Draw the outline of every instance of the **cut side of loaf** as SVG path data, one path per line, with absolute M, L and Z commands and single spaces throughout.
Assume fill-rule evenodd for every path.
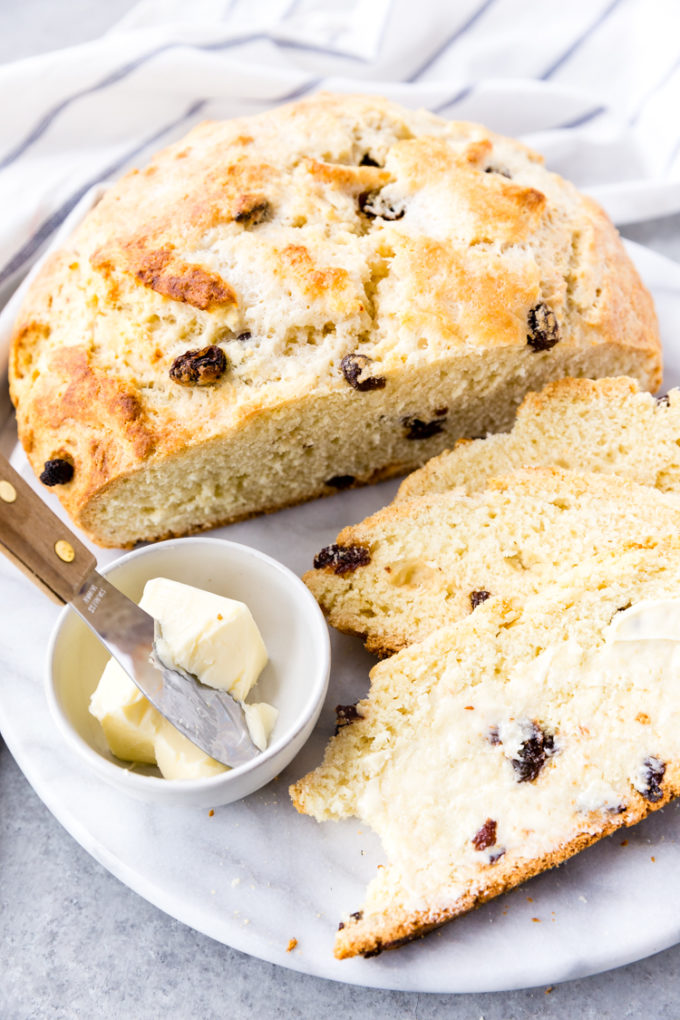
M 567 378 L 549 384 L 540 392 L 528 394 L 519 408 L 514 426 L 509 433 L 488 435 L 485 439 L 461 440 L 453 449 L 431 459 L 424 467 L 408 476 L 401 485 L 396 498 L 402 500 L 459 487 L 470 493 L 483 488 L 490 478 L 524 466 L 551 465 L 562 468 L 618 475 L 663 491 L 680 492 L 680 390 L 671 390 L 666 396 L 656 399 L 640 389 L 636 381 L 630 378 L 576 379 Z
M 369 696 L 338 721 L 345 723 L 329 744 L 322 765 L 290 788 L 296 808 L 320 821 L 355 816 L 371 826 L 382 840 L 387 860 L 369 885 L 364 905 L 348 904 L 336 938 L 335 956 L 371 955 L 421 935 L 552 866 L 622 826 L 632 825 L 680 793 L 680 544 L 675 540 L 656 546 L 603 555 L 579 565 L 518 607 L 500 598 L 489 599 L 470 617 L 442 629 L 373 668 Z
M 661 380 L 661 350 L 653 304 L 613 226 L 599 207 L 545 167 L 536 152 L 476 125 L 449 121 L 373 97 L 323 94 L 260 115 L 201 126 L 114 185 L 33 283 L 15 326 L 9 375 L 21 442 L 36 473 L 55 489 L 72 518 L 97 543 L 117 547 L 192 532 L 411 470 L 460 439 L 509 428 L 524 394 L 554 378 L 627 374 L 653 391 Z
M 654 544 L 680 532 L 680 500 L 622 478 L 545 468 L 528 468 L 489 482 L 486 488 L 469 494 L 461 488 L 394 503 L 354 526 L 343 529 L 336 542 L 316 555 L 315 568 L 303 576 L 333 627 L 363 636 L 368 649 L 383 656 L 420 640 L 439 627 L 466 616 L 491 595 L 522 602 L 564 570 L 599 552 L 641 542 Z

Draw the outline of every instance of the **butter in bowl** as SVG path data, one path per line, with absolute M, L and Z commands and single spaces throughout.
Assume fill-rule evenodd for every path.
M 166 632 L 161 624 L 160 652 L 198 675 L 205 682 L 221 683 L 243 702 L 252 741 L 265 748 L 250 761 L 229 770 L 194 746 L 153 710 L 72 608 L 66 606 L 58 621 L 48 651 L 46 686 L 51 715 L 68 743 L 87 766 L 108 783 L 137 798 L 210 807 L 238 800 L 268 783 L 288 765 L 309 738 L 324 702 L 330 666 L 328 630 L 317 604 L 300 579 L 279 562 L 252 548 L 217 538 L 199 537 L 166 541 L 125 554 L 101 573 L 134 601 L 143 603 L 156 620 L 166 620 Z M 163 650 L 163 639 L 168 637 L 171 648 Z

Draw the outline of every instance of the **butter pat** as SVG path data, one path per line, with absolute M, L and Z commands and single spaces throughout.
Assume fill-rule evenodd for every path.
M 100 722 L 112 753 L 123 760 L 152 764 L 156 763 L 154 746 L 159 714 L 114 659 L 109 659 L 90 702 L 90 711 Z
M 268 661 L 265 645 L 248 607 L 243 603 L 164 578 L 157 578 L 147 582 L 140 606 L 158 621 L 160 632 L 157 636 L 157 649 L 163 661 L 170 665 L 176 663 L 211 687 L 229 691 L 239 702 L 244 700 Z
M 156 711 L 158 717 L 158 727 L 154 743 L 155 759 L 164 779 L 191 779 L 204 778 L 227 771 L 226 766 L 212 758 L 194 744 Z
M 260 703 L 250 704 L 242 703 L 246 721 L 251 739 L 258 749 L 262 751 L 266 748 L 271 732 L 278 716 L 278 710 L 267 703 Z
M 170 666 L 178 665 L 212 687 L 225 690 L 241 702 L 251 738 L 260 751 L 265 749 L 279 712 L 267 703 L 248 705 L 244 701 L 268 660 L 265 645 L 248 607 L 242 603 L 163 578 L 147 581 L 140 605 L 158 622 L 157 647 L 161 658 Z M 107 663 L 90 703 L 90 712 L 100 721 L 111 751 L 122 760 L 157 765 L 165 779 L 183 779 L 206 777 L 225 771 L 227 767 L 213 759 L 172 726 L 146 699 L 114 659 Z

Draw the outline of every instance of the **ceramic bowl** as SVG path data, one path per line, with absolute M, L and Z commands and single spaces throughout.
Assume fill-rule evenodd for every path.
M 216 538 L 201 537 L 172 540 L 135 550 L 101 570 L 114 585 L 135 601 L 140 600 L 146 580 L 162 576 L 247 603 L 263 637 L 270 658 L 248 700 L 271 702 L 280 712 L 266 750 L 251 762 L 207 779 L 165 780 L 154 766 L 132 766 L 112 756 L 99 723 L 88 711 L 89 702 L 108 657 L 108 652 L 68 605 L 59 617 L 48 651 L 46 687 L 49 707 L 56 724 L 71 747 L 96 774 L 121 791 L 142 799 L 195 805 L 201 807 L 221 805 L 242 798 L 268 783 L 290 763 L 309 737 L 318 718 L 327 691 L 330 662 L 330 644 L 326 623 L 316 601 L 300 579 L 281 563 L 251 547 Z

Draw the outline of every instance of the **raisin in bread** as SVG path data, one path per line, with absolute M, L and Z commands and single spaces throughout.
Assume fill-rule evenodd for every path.
M 489 478 L 523 466 L 550 465 L 571 469 L 619 475 L 664 491 L 680 492 L 680 392 L 676 389 L 657 399 L 639 389 L 637 382 L 631 378 L 575 379 L 566 378 L 549 384 L 540 392 L 528 394 L 519 408 L 514 426 L 509 433 L 488 436 L 483 440 L 460 440 L 453 449 L 431 459 L 424 467 L 408 476 L 400 486 L 397 499 L 408 499 L 458 486 L 470 492 L 483 487 Z
M 543 468 L 528 468 L 488 482 L 487 488 L 470 494 L 459 488 L 395 503 L 340 533 L 336 543 L 321 551 L 315 559 L 315 568 L 303 577 L 333 626 L 345 632 L 361 634 L 370 650 L 384 656 L 422 638 L 444 624 L 466 616 L 491 594 L 521 600 L 535 593 L 561 571 L 600 551 L 642 541 L 657 542 L 680 531 L 680 502 L 673 497 L 620 478 Z
M 336 940 L 335 956 L 371 955 L 422 934 L 552 866 L 622 826 L 633 824 L 680 792 L 680 675 L 677 668 L 680 634 L 680 544 L 675 540 L 658 546 L 602 555 L 571 570 L 518 607 L 500 598 L 489 599 L 469 617 L 436 632 L 373 668 L 369 696 L 339 720 L 352 718 L 329 743 L 323 764 L 290 788 L 297 809 L 320 820 L 357 816 L 380 835 L 387 859 L 369 886 L 364 906 L 343 918 Z
M 36 473 L 55 487 L 71 517 L 99 544 L 119 546 L 191 532 L 412 469 L 460 438 L 509 428 L 524 393 L 562 375 L 592 377 L 626 373 L 653 390 L 660 381 L 660 347 L 653 305 L 608 218 L 594 203 L 544 167 L 540 157 L 524 146 L 473 124 L 453 122 L 371 97 L 322 95 L 257 116 L 202 125 L 111 188 L 60 253 L 53 256 L 31 288 L 17 322 L 11 356 L 11 386 L 21 440 Z

